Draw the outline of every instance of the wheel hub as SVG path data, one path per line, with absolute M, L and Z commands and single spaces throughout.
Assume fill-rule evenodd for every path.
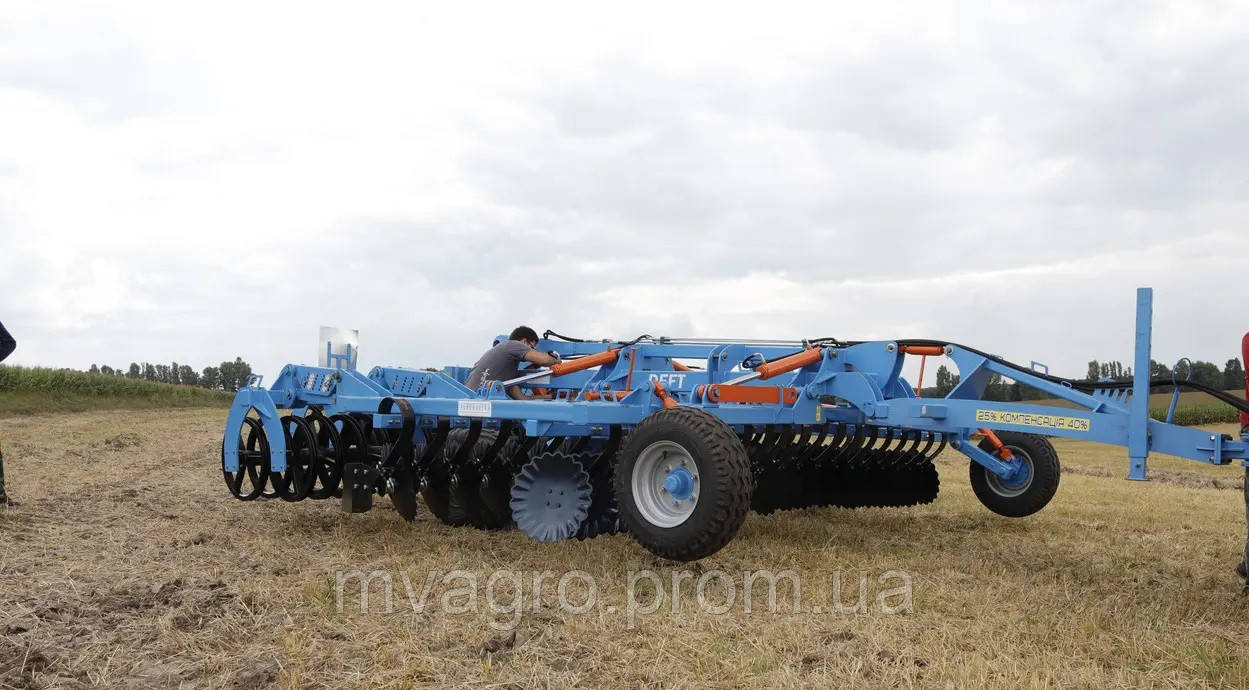
M 1021 449 L 1008 446 L 1016 462 L 1014 472 L 1009 477 L 1000 477 L 990 472 L 986 472 L 986 479 L 989 486 L 995 493 L 1005 497 L 1013 497 L 1023 494 L 1031 485 L 1033 478 L 1033 462 L 1030 456 Z
M 639 455 L 632 474 L 632 493 L 641 516 L 653 525 L 665 528 L 675 527 L 685 522 L 693 513 L 697 504 L 699 491 L 699 477 L 697 465 L 689 452 L 680 444 L 670 441 L 657 441 L 644 449 Z
M 670 472 L 664 482 L 664 489 L 677 500 L 685 500 L 691 498 L 694 487 L 693 476 L 685 467 L 677 467 Z

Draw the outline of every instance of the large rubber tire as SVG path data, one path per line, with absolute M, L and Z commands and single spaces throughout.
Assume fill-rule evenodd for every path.
M 427 476 L 422 485 L 421 494 L 429 510 L 442 522 L 450 526 L 463 526 L 471 524 L 471 518 L 468 507 L 461 499 L 458 492 L 453 492 L 450 485 L 451 477 L 447 467 L 439 462 L 439 467 Z M 449 459 L 454 455 L 467 439 L 468 430 L 464 429 L 454 429 L 449 432 L 444 448 L 444 457 Z
M 470 520 L 466 507 L 452 497 L 448 479 L 438 484 L 429 483 L 427 478 L 427 483 L 422 486 L 421 495 L 430 511 L 434 515 L 443 523 L 450 526 L 464 526 L 470 524 Z
M 624 441 L 618 454 L 614 482 L 615 493 L 621 517 L 627 529 L 644 548 L 661 557 L 679 561 L 692 561 L 712 555 L 727 544 L 735 536 L 750 509 L 753 479 L 747 454 L 738 436 L 720 419 L 702 410 L 688 407 L 675 407 L 657 411 L 638 424 Z M 700 479 L 697 500 L 692 512 L 679 524 L 668 527 L 659 526 L 642 515 L 634 491 L 634 469 L 642 452 L 661 440 L 677 444 L 693 459 Z
M 462 485 L 452 489 L 451 478 L 456 469 L 448 464 L 468 439 L 468 429 L 453 429 L 447 432 L 447 442 L 442 447 L 442 455 L 445 461 L 427 476 L 421 486 L 421 496 L 432 513 L 444 525 L 459 527 L 473 524 L 472 506 L 468 502 L 468 493 Z M 476 483 L 471 490 L 476 493 Z
M 1013 488 L 1006 487 L 991 473 L 978 463 L 970 463 L 970 482 L 977 497 L 990 511 L 1008 517 L 1023 517 L 1036 513 L 1048 504 L 1058 489 L 1061 471 L 1058 456 L 1052 444 L 1046 437 L 1027 433 L 998 431 L 997 435 L 1004 445 L 1020 460 L 1031 464 L 1031 477 L 1025 485 Z M 980 449 L 993 454 L 993 445 L 986 439 L 980 443 Z
M 519 441 L 513 437 L 506 441 L 499 451 L 492 466 L 486 469 L 492 481 L 483 484 L 482 477 L 477 477 L 474 487 L 475 493 L 468 502 L 474 526 L 486 530 L 506 529 L 512 525 L 512 517 L 509 505 L 512 474 L 498 459 L 510 457 L 516 450 Z M 498 429 L 483 429 L 473 451 L 475 460 L 484 457 L 491 446 L 498 438 Z

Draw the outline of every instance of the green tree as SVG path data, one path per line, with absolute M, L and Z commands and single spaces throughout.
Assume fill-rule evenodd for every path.
M 199 384 L 199 376 L 195 370 L 188 365 L 180 365 L 178 372 L 179 382 L 183 385 L 189 385 L 194 386 Z
M 943 397 L 949 394 L 958 383 L 960 378 L 959 375 L 954 374 L 944 365 L 940 365 L 936 373 L 936 377 L 935 392 L 938 397 Z
M 1223 378 L 1223 390 L 1238 390 L 1246 386 L 1245 372 L 1239 359 L 1233 358 L 1227 361 L 1224 369 Z
M 981 399 L 999 401 L 1004 401 L 1008 399 L 1008 384 L 1005 383 L 1002 376 L 996 373 L 992 373 L 989 378 Z
M 1132 371 L 1130 367 L 1126 367 L 1118 360 L 1101 363 L 1098 373 L 1098 378 L 1109 379 L 1115 381 L 1124 381 L 1132 379 Z
M 95 374 L 99 374 L 100 370 L 98 366 L 97 365 L 93 363 L 90 368 L 88 373 Z
M 1192 380 L 1200 384 L 1216 388 L 1221 388 L 1224 380 L 1223 374 L 1216 365 L 1210 362 L 1202 361 L 1195 361 L 1192 366 Z
M 205 388 L 216 390 L 221 389 L 222 385 L 222 381 L 219 367 L 205 367 L 203 370 L 199 380 L 199 385 Z
M 1095 381 L 1099 378 L 1101 370 L 1101 364 L 1096 360 L 1092 360 L 1088 362 L 1087 379 L 1091 381 Z
M 241 357 L 236 357 L 235 362 L 222 362 L 220 366 L 220 372 L 223 388 L 228 391 L 237 391 L 245 385 L 252 372 L 250 365 L 241 359 Z
M 139 364 L 132 362 L 129 367 L 127 371 L 126 377 L 132 379 L 137 379 L 141 378 L 142 374 Z

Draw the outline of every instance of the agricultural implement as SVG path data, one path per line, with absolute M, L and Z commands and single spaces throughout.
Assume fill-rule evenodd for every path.
M 934 457 L 948 447 L 968 457 L 972 490 L 989 510 L 1008 517 L 1024 517 L 1044 508 L 1058 489 L 1061 468 L 1050 435 L 1126 446 L 1129 479 L 1146 480 L 1148 454 L 1158 452 L 1218 465 L 1249 459 L 1249 437 L 1236 438 L 1149 418 L 1148 399 L 1151 386 L 1200 389 L 1246 412 L 1246 401 L 1183 379 L 1149 380 L 1152 290 L 1138 289 L 1134 380 L 1127 382 L 1070 380 L 1050 375 L 1042 364 L 1020 365 L 970 347 L 934 340 L 843 342 L 830 337 L 796 341 L 641 337 L 629 342 L 583 341 L 547 332 L 538 349 L 559 352 L 562 362 L 506 381 L 488 381 L 475 391 L 464 385 L 469 369 L 450 366 L 441 372 L 378 366 L 365 375 L 340 360 L 327 367 L 287 365 L 267 390 L 257 376 L 237 394 L 228 418 L 222 452 L 223 477 L 232 495 L 245 501 L 269 496 L 288 500 L 339 498 L 346 512 L 369 511 L 376 496 L 387 496 L 405 520 L 415 519 L 419 496 L 439 521 L 490 530 L 514 526 L 541 542 L 627 532 L 653 554 L 683 562 L 709 556 L 730 542 L 750 509 L 762 513 L 815 506 L 896 507 L 932 503 L 940 487 Z M 945 397 L 920 397 L 900 375 L 907 356 L 946 356 L 962 376 Z M 986 385 L 997 375 L 1039 390 L 1071 407 L 984 400 Z M 504 391 L 510 386 L 549 393 L 551 400 L 515 400 Z

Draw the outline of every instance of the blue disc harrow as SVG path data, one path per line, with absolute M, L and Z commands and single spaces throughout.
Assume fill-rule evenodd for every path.
M 1138 289 L 1135 376 L 1130 382 L 1070 380 L 1051 375 L 1036 362 L 1026 367 L 960 344 L 930 340 L 840 341 L 835 339 L 775 340 L 640 337 L 629 342 L 576 340 L 548 332 L 538 348 L 559 352 L 562 362 L 470 390 L 465 366 L 434 371 L 382 366 L 361 374 L 344 358 L 335 368 L 287 365 L 266 390 L 257 377 L 237 394 L 227 421 L 221 468 L 229 492 L 243 501 L 276 496 L 289 501 L 338 498 L 347 513 L 369 510 L 375 497 L 388 496 L 405 520 L 417 517 L 419 496 L 432 516 L 449 525 L 499 530 L 515 526 L 540 542 L 626 532 L 654 554 L 677 560 L 703 559 L 729 543 L 750 510 L 761 514 L 812 507 L 903 507 L 931 503 L 940 489 L 934 458 L 949 448 L 967 457 L 972 488 L 984 506 L 1001 515 L 1020 518 L 1042 509 L 1057 492 L 1061 467 L 1049 437 L 1065 437 L 1126 446 L 1129 479 L 1144 480 L 1150 451 L 1221 465 L 1249 459 L 1249 440 L 1150 419 L 1147 396 L 1154 386 L 1202 390 L 1240 409 L 1249 409 L 1244 400 L 1182 380 L 1149 380 L 1152 290 Z M 900 374 L 907 356 L 945 356 L 961 376 L 945 397 L 921 397 Z M 1069 407 L 983 400 L 986 385 L 996 376 L 1015 381 L 1069 403 Z M 552 399 L 512 399 L 506 389 L 547 392 Z

